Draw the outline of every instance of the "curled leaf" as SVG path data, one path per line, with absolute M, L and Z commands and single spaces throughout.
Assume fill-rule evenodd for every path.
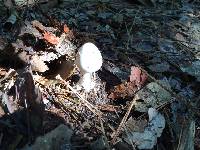
M 57 37 L 53 34 L 49 32 L 44 32 L 43 36 L 45 40 L 54 45 L 57 45 L 59 42 L 59 38 Z

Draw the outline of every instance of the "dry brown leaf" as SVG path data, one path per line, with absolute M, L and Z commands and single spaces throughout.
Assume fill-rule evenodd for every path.
M 115 112 L 116 110 L 115 106 L 106 104 L 107 105 L 99 105 L 98 108 L 103 111 Z
M 118 85 L 113 88 L 115 89 L 111 90 L 110 96 L 109 94 L 108 98 L 115 99 L 128 97 L 132 97 L 135 93 L 137 91 L 138 87 L 140 88 L 145 82 L 147 79 L 147 75 L 138 67 L 131 67 L 130 83 L 129 81 L 128 83 L 128 81 Z
M 128 97 L 132 97 L 136 91 L 137 89 L 137 88 L 136 84 L 133 82 L 127 82 L 123 83 L 114 87 L 114 88 L 109 95 L 108 98 L 110 98 L 114 100 L 115 99 Z
M 49 32 L 47 32 L 45 31 L 43 35 L 44 39 L 50 43 L 54 45 L 57 45 L 59 42 L 59 38 L 57 37 L 53 34 Z

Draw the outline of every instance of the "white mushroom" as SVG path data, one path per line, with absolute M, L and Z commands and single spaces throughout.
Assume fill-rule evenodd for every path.
M 84 45 L 80 47 L 77 55 L 76 58 L 75 64 L 79 67 L 81 75 L 81 79 L 80 79 L 79 83 L 88 93 L 93 87 L 94 89 L 94 82 L 92 82 L 92 73 L 96 72 L 97 71 L 101 68 L 102 64 L 102 56 L 98 48 L 92 43 L 85 43 Z

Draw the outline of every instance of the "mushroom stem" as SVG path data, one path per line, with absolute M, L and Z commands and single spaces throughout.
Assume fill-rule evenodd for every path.
M 88 92 L 92 89 L 94 88 L 95 84 L 96 83 L 92 82 L 92 74 L 90 73 L 87 73 L 83 74 L 83 75 L 79 81 L 79 85 L 80 85 L 84 88 L 86 92 Z

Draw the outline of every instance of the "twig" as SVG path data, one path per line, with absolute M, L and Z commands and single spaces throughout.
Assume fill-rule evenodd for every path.
M 77 95 L 77 96 L 88 108 L 89 109 L 95 114 L 100 117 L 102 116 L 102 113 L 95 107 L 85 99 L 74 89 L 73 90 L 73 86 L 72 88 L 68 83 L 67 86 L 73 93 Z
M 124 129 L 129 141 L 131 144 L 133 150 L 135 150 L 135 146 L 132 140 L 131 139 L 130 135 L 128 133 L 127 127 L 125 123 Z M 118 118 L 120 118 L 117 112 L 115 111 L 116 114 Z
M 102 132 L 105 137 L 106 137 L 105 130 L 103 124 L 102 118 L 99 117 L 99 119 L 101 127 Z
M 102 118 L 99 117 L 99 119 L 101 127 L 102 132 L 104 137 L 107 143 L 108 140 L 105 132 L 105 130 L 103 124 Z M 108 150 L 111 150 L 109 143 L 107 146 Z
M 80 113 L 69 107 L 68 107 L 59 100 L 53 100 L 54 102 L 59 104 L 62 111 L 66 114 L 68 114 L 66 110 L 67 109 L 72 111 L 75 112 L 76 116 L 77 115 L 80 115 Z M 74 114 L 74 113 L 73 113 L 70 114 L 76 121 L 78 116 L 76 117 Z
M 113 135 L 113 138 L 111 142 L 113 144 L 115 144 L 116 140 L 122 129 L 125 125 L 125 123 L 132 109 L 132 108 L 136 102 L 136 99 L 138 98 L 134 97 L 133 100 L 132 100 L 130 105 L 126 113 L 123 118 L 116 131 L 117 132 L 115 132 L 111 135 Z
M 78 98 L 84 103 L 87 108 L 88 106 L 88 109 L 98 116 L 101 117 L 102 116 L 102 112 L 101 112 L 94 106 L 85 99 L 72 87 L 64 80 L 59 76 L 59 75 L 55 78 L 58 79 L 64 83 Z

